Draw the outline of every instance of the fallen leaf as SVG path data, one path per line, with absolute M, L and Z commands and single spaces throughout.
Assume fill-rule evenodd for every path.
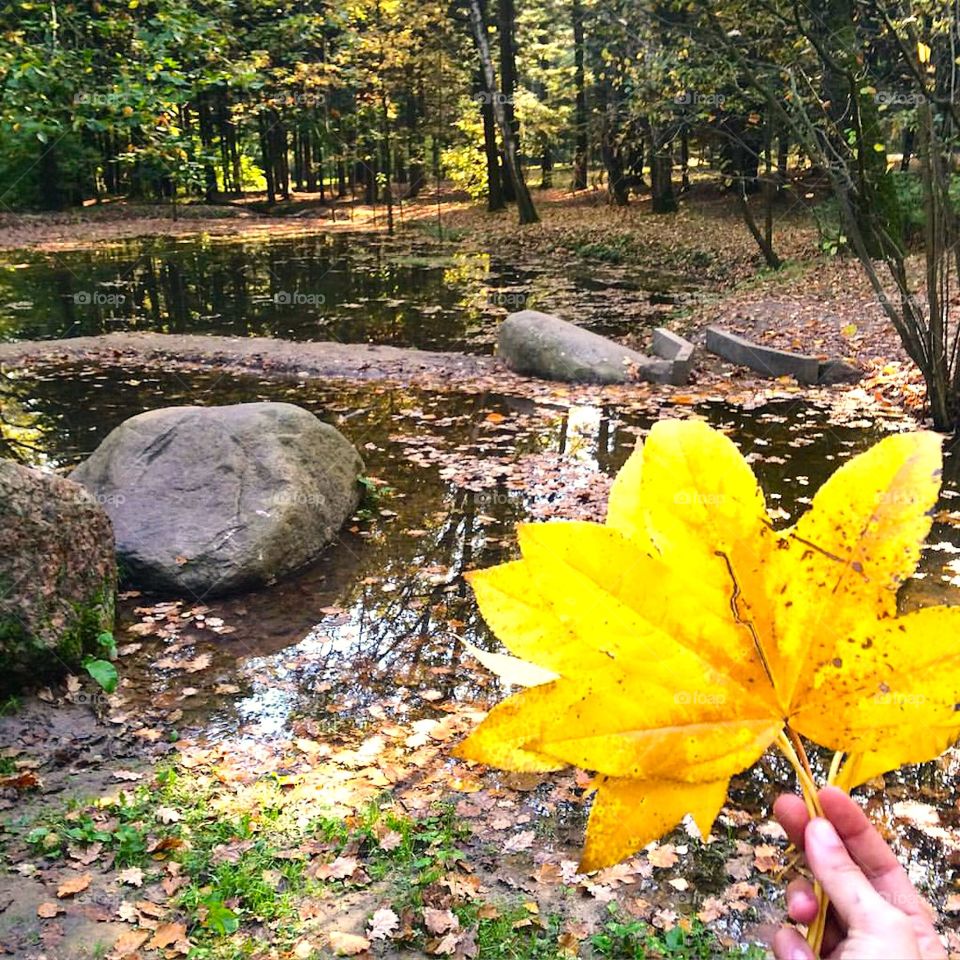
M 119 883 L 136 887 L 141 887 L 143 882 L 143 870 L 138 867 L 130 867 L 118 872 L 116 878 Z
M 337 931 L 330 931 L 327 935 L 329 947 L 339 956 L 353 956 L 368 951 L 371 945 L 367 938 L 349 933 Z
M 367 935 L 370 940 L 387 939 L 399 928 L 400 921 L 398 915 L 391 909 L 386 906 L 375 911 L 368 924 Z
M 93 876 L 89 873 L 84 873 L 69 878 L 61 883 L 57 890 L 57 896 L 62 899 L 71 897 L 85 890 L 89 887 Z
M 158 926 L 147 944 L 147 949 L 162 949 L 173 945 L 186 939 L 186 928 L 184 924 L 180 923 L 168 923 Z
M 47 901 L 40 904 L 37 908 L 36 912 L 38 917 L 46 919 L 50 919 L 55 917 L 59 914 L 64 912 L 62 905 L 56 903 L 51 901 Z

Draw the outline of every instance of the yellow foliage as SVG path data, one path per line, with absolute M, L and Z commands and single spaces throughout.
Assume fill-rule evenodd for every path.
M 775 531 L 753 472 L 730 439 L 698 421 L 662 421 L 622 468 L 611 490 L 606 523 L 554 522 L 520 527 L 521 559 L 469 575 L 482 613 L 509 653 L 542 669 L 540 673 L 521 670 L 513 656 L 487 664 L 533 684 L 497 706 L 457 750 L 460 757 L 518 771 L 549 771 L 573 764 L 596 772 L 596 791 L 581 867 L 589 871 L 615 862 L 657 838 L 690 813 L 705 836 L 723 803 L 729 778 L 754 763 L 786 731 L 850 755 L 837 781 L 849 788 L 882 771 L 935 757 L 960 736 L 960 642 L 960 608 L 937 607 L 897 617 L 896 591 L 916 566 L 938 494 L 941 468 L 940 438 L 928 432 L 890 436 L 839 469 L 817 493 L 810 510 L 790 530 Z

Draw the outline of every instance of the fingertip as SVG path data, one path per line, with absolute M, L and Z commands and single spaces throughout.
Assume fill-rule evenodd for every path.
M 797 930 L 791 927 L 781 927 L 774 936 L 773 943 L 773 952 L 776 960 L 814 960 L 814 956 L 809 946 Z
M 788 914 L 791 919 L 798 923 L 809 924 L 817 917 L 819 906 L 812 885 L 805 879 L 799 878 L 790 882 L 787 888 L 786 895 Z
M 775 801 L 773 811 L 776 818 L 784 829 L 791 843 L 799 849 L 803 849 L 804 830 L 809 820 L 809 816 L 804 801 L 799 796 L 792 794 L 783 794 Z

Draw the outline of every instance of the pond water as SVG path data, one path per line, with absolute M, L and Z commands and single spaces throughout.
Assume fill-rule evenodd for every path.
M 138 412 L 166 405 L 227 403 L 264 399 L 296 402 L 337 426 L 364 454 L 368 474 L 384 484 L 384 492 L 363 510 L 314 566 L 267 589 L 227 599 L 128 596 L 121 605 L 120 641 L 140 644 L 124 658 L 122 671 L 137 699 L 159 706 L 180 704 L 186 725 L 195 725 L 213 737 L 231 735 L 242 729 L 259 737 L 287 729 L 292 717 L 335 711 L 335 723 L 363 723 L 372 704 L 402 713 L 429 711 L 434 700 L 484 696 L 473 676 L 458 669 L 462 638 L 487 648 L 495 644 L 480 619 L 461 574 L 468 568 L 492 565 L 513 554 L 517 521 L 564 513 L 563 488 L 603 488 L 650 425 L 650 420 L 595 406 L 551 407 L 503 396 L 424 392 L 381 385 L 326 386 L 206 373 L 161 373 L 151 370 L 71 366 L 13 381 L 4 402 L 6 417 L 16 423 L 14 438 L 36 464 L 65 471 L 88 455 L 114 426 Z M 828 409 L 790 401 L 750 411 L 714 403 L 699 410 L 712 423 L 727 430 L 752 461 L 776 515 L 785 525 L 805 509 L 817 488 L 838 465 L 902 424 L 897 421 L 838 423 Z M 905 590 L 904 605 L 958 600 L 960 533 L 951 506 L 957 495 L 954 457 L 947 456 L 951 468 L 921 576 Z M 152 667 L 171 648 L 210 652 L 211 667 L 191 674 Z M 517 482 L 517 472 L 526 462 L 552 462 L 562 469 L 552 482 Z M 129 633 L 146 616 L 153 632 Z M 224 633 L 207 628 L 208 619 L 224 624 Z
M 572 269 L 566 264 L 516 263 L 497 256 L 460 251 L 455 245 L 432 242 L 413 230 L 395 239 L 369 233 L 337 233 L 255 241 L 205 237 L 184 239 L 152 238 L 97 245 L 96 249 L 48 253 L 17 253 L 0 257 L 0 340 L 49 339 L 123 331 L 146 331 L 280 337 L 285 339 L 366 342 L 445 350 L 491 352 L 497 319 L 522 307 L 559 312 L 600 332 L 637 332 L 656 325 L 696 289 L 697 282 L 686 277 L 602 264 Z

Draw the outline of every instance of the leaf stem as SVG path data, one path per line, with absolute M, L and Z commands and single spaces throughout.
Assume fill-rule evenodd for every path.
M 811 818 L 823 816 L 813 772 L 801 739 L 798 734 L 787 725 L 778 738 L 778 745 L 796 772 L 808 814 Z M 819 956 L 825 930 L 826 918 L 829 902 L 818 880 L 813 886 L 818 905 L 818 914 L 807 930 L 807 940 L 815 957 Z M 835 755 L 831 770 L 840 766 Z

